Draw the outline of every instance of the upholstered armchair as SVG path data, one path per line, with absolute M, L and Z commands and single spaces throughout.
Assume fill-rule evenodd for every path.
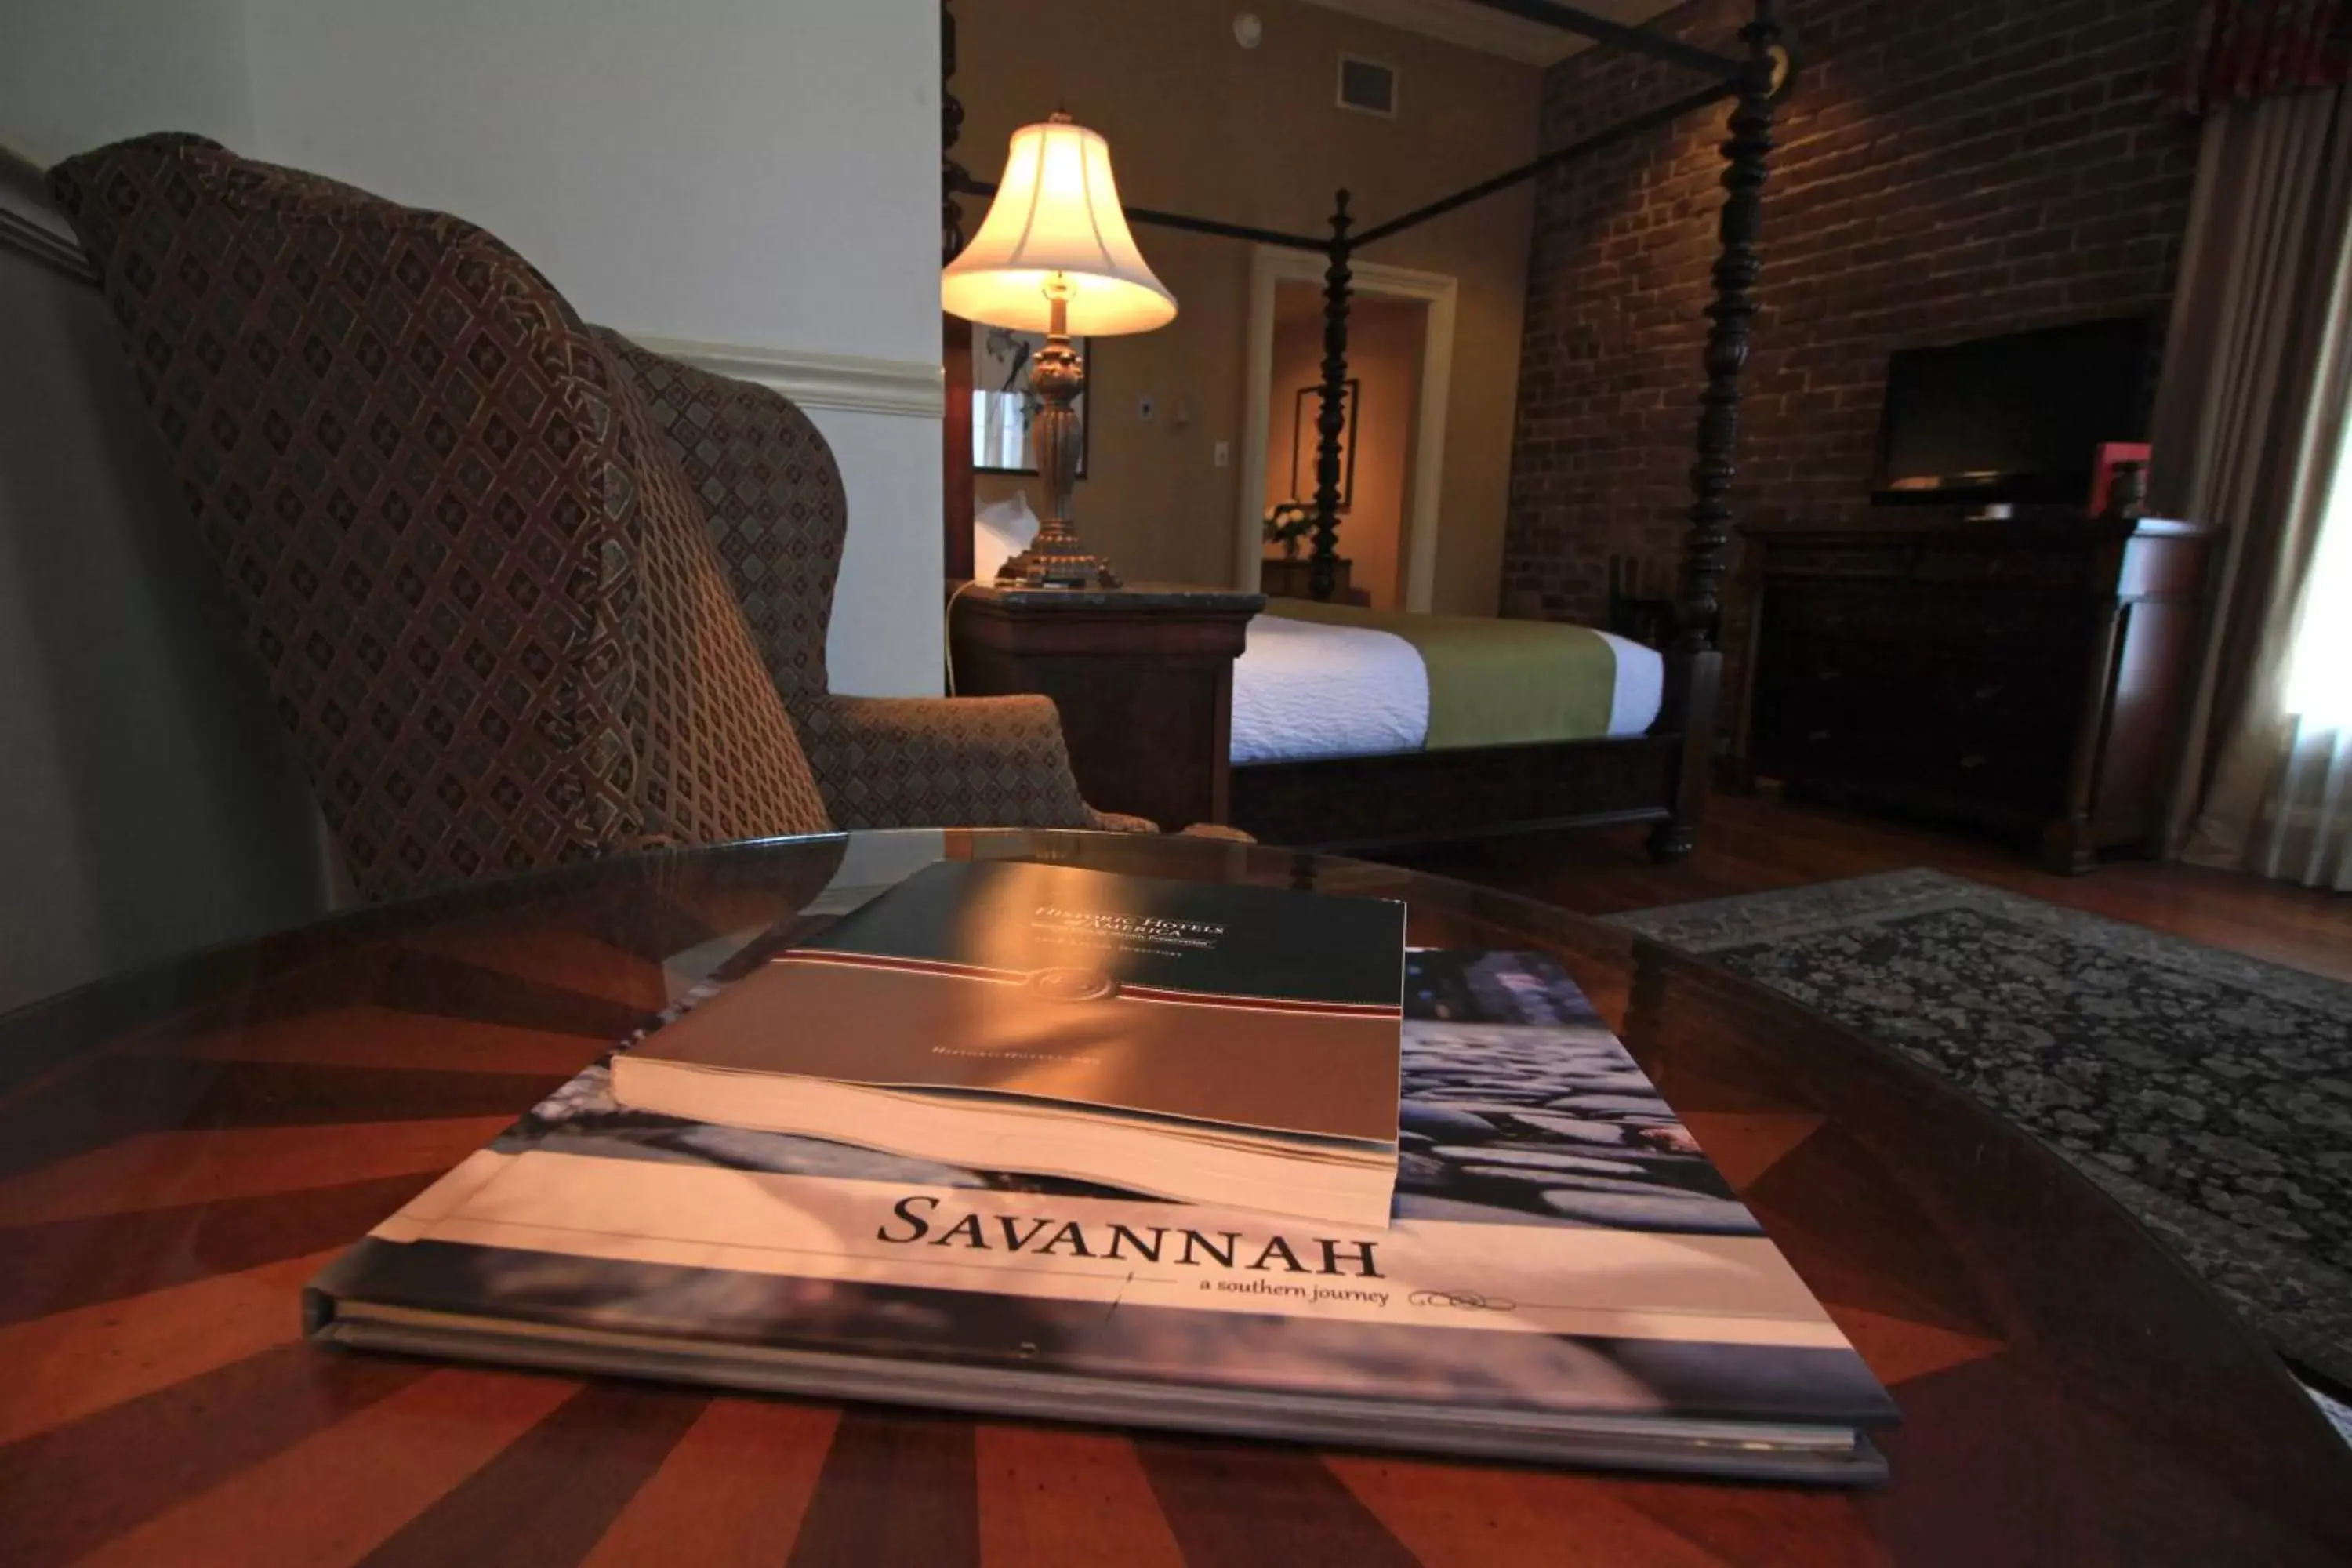
M 317 177 L 243 159 L 200 137 L 158 134 L 105 147 L 58 164 L 50 184 L 101 277 L 134 372 L 284 721 L 295 735 L 355 886 L 373 898 L 627 849 L 863 826 L 1150 826 L 1091 812 L 1077 795 L 1051 706 L 1042 700 L 863 701 L 827 695 L 823 646 L 845 521 L 833 458 L 807 419 L 773 393 L 693 372 L 589 328 L 530 266 L 485 230 Z
M 1091 812 L 1077 796 L 1054 704 L 1041 696 L 899 700 L 832 696 L 824 659 L 833 595 L 846 531 L 846 504 L 840 471 L 820 432 L 799 408 L 770 388 L 699 370 L 647 351 L 610 330 L 594 328 L 683 469 L 769 676 L 784 700 L 835 824 L 849 828 L 940 823 L 1044 826 L 1087 826 L 1150 829 L 1142 819 Z

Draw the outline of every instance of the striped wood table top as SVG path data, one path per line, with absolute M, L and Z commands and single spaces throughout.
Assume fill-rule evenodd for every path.
M 2086 1563 L 2296 1563 L 2352 1560 L 2352 1460 L 2268 1352 L 2129 1219 L 2063 1165 L 1917 1068 L 1755 987 L 1559 911 L 1432 878 L 1240 846 L 1087 834 L 948 834 L 950 854 L 1038 856 L 1150 874 L 1246 879 L 1405 897 L 1417 943 L 1549 948 L 1568 963 L 1895 1396 L 1906 1420 L 1886 1441 L 1894 1483 L 1861 1494 L 1582 1474 L 765 1398 L 332 1352 L 298 1338 L 297 1289 L 315 1269 L 766 925 L 798 910 L 840 863 L 839 840 L 746 847 L 608 863 L 378 910 L 133 975 L 0 1021 L 0 1563 L 527 1563 L 1317 1564 Z

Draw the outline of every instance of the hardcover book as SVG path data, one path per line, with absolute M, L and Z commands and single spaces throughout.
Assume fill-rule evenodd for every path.
M 1378 1227 L 1387 1223 L 1396 1167 L 1403 906 L 1393 901 L 1135 877 L 1034 862 L 940 862 L 923 869 L 615 1060 L 612 1093 L 624 1107 L 698 1121 L 829 1139 L 964 1166 L 1101 1182 L 1173 1199 Z
M 613 1098 L 611 1058 L 588 1069 L 383 1225 L 312 1282 L 304 1298 L 308 1332 L 330 1344 L 993 1413 L 1531 1460 L 1853 1484 L 1885 1474 L 1866 1431 L 1895 1416 L 1885 1392 L 1565 974 L 1546 957 L 1510 952 L 1419 952 L 1409 954 L 1394 1218 L 1383 1229 L 1172 1203 L 1104 1184 L 962 1166 L 847 1144 L 631 1110 Z

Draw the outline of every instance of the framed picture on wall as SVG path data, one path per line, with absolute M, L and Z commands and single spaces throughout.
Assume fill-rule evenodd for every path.
M 1316 472 L 1319 434 L 1316 425 L 1320 414 L 1320 384 L 1301 387 L 1295 395 L 1295 416 L 1291 460 L 1291 497 L 1311 504 L 1317 483 Z M 1342 398 L 1343 427 L 1339 443 L 1340 474 L 1338 510 L 1345 514 L 1351 505 L 1358 420 L 1360 399 L 1360 379 L 1348 379 Z
M 1031 358 L 1044 345 L 1045 334 L 1014 331 L 971 322 L 973 368 L 971 399 L 973 470 L 981 473 L 1035 474 L 1030 442 L 1031 426 L 1041 404 L 1029 387 Z M 1079 417 L 1080 441 L 1077 478 L 1087 476 L 1089 438 L 1088 393 L 1082 389 L 1073 405 Z M 1072 340 L 1091 381 L 1090 338 Z

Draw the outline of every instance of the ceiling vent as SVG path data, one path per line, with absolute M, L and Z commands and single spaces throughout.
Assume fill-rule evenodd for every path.
M 1359 57 L 1341 55 L 1339 63 L 1337 104 L 1342 108 L 1393 119 L 1397 112 L 1397 71 L 1392 66 Z

